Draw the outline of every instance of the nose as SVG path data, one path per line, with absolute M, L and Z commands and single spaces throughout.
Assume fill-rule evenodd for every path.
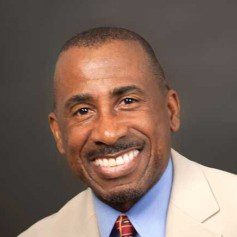
M 101 144 L 110 145 L 114 144 L 121 138 L 125 137 L 127 133 L 127 125 L 119 119 L 117 115 L 110 115 L 106 114 L 99 117 L 95 123 L 94 127 L 91 133 L 91 138 L 94 143 L 98 145 Z

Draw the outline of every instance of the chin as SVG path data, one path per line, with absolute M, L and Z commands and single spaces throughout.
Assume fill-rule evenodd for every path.
M 145 187 L 144 184 L 140 184 L 136 182 L 136 183 L 124 185 L 116 186 L 110 189 L 104 189 L 96 190 L 95 187 L 91 187 L 92 189 L 95 193 L 98 198 L 107 204 L 118 210 L 122 211 L 126 211 L 132 207 L 144 194 L 148 191 L 149 187 Z
M 111 193 L 108 193 L 102 197 L 106 202 L 111 204 L 112 205 L 128 203 L 135 202 L 141 198 L 143 196 L 144 192 L 142 189 L 132 188 L 128 188 L 123 190 L 117 191 L 115 191 Z
M 115 209 L 116 209 L 122 212 L 125 212 L 129 210 L 144 194 L 143 190 L 142 189 L 132 188 L 125 188 L 127 189 L 119 190 L 113 190 L 112 192 L 96 193 L 95 193 L 98 198 L 102 201 Z

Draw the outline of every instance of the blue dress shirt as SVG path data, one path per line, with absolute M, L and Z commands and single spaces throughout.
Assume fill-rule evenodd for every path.
M 137 232 L 137 237 L 165 237 L 166 222 L 167 212 L 172 184 L 173 168 L 171 158 L 165 171 L 159 181 L 127 212 L 125 213 L 135 228 Z M 101 237 L 117 237 L 118 235 L 112 231 L 116 220 L 121 213 L 101 201 L 93 194 L 93 199 L 100 233 Z

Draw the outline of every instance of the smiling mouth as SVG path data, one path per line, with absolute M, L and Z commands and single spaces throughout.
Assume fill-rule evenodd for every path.
M 113 158 L 98 158 L 93 161 L 94 164 L 98 167 L 113 167 L 122 166 L 131 162 L 138 156 L 139 152 L 139 150 L 135 149 L 132 150 L 127 152 L 123 154 Z

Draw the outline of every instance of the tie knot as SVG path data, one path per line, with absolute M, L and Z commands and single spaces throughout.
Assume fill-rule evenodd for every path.
M 128 218 L 125 214 L 121 214 L 118 218 L 115 224 L 116 229 L 119 231 L 120 235 L 120 237 L 134 237 L 135 231 L 135 229 Z

